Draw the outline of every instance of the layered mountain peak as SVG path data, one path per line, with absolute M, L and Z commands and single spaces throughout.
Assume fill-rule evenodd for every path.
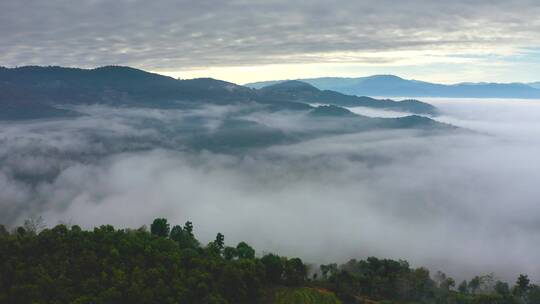
M 302 81 L 296 80 L 288 80 L 286 81 L 285 81 L 270 85 L 263 88 L 263 90 L 284 91 L 303 91 L 316 92 L 320 90 L 308 83 Z
M 453 84 L 442 84 L 410 79 L 406 79 L 393 75 L 374 75 L 374 76 L 351 78 L 329 77 L 299 79 L 299 81 L 308 83 L 322 90 L 330 90 L 339 92 L 345 94 L 361 96 L 391 96 L 424 97 L 492 98 L 540 98 L 540 82 L 526 83 L 507 83 L 469 82 Z M 258 88 L 281 82 L 279 80 L 275 81 L 250 83 L 245 85 L 254 88 Z
M 319 106 L 312 110 L 308 113 L 312 116 L 319 117 L 359 117 L 359 115 L 354 114 L 354 113 L 347 109 L 333 105 L 322 105 L 324 106 Z
M 398 76 L 390 74 L 378 74 L 380 75 L 375 75 L 362 78 L 365 80 L 378 80 L 395 81 L 399 81 L 406 80 Z

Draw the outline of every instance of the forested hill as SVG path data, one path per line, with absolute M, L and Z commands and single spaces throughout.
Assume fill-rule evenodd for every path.
M 78 226 L 58 225 L 51 229 L 41 229 L 38 221 L 27 221 L 24 226 L 8 231 L 0 225 L 0 303 L 202 303 L 214 304 L 237 303 L 288 303 L 313 304 L 368 303 L 540 303 L 540 287 L 530 283 L 526 275 L 521 275 L 515 283 L 493 282 L 491 276 L 478 276 L 458 284 L 451 278 L 439 272 L 432 277 L 426 268 L 411 268 L 407 262 L 372 257 L 364 260 L 352 260 L 342 265 L 333 264 L 308 267 L 299 257 L 285 257 L 274 254 L 256 255 L 256 250 L 244 242 L 227 247 L 224 235 L 218 233 L 214 241 L 204 245 L 195 238 L 193 225 L 189 222 L 171 227 L 165 218 L 153 220 L 150 229 L 116 229 L 111 225 L 101 226 L 87 232 Z
M 25 66 L 16 68 L 0 68 L 0 119 L 39 118 L 47 118 L 51 115 L 56 116 L 75 114 L 55 110 L 59 106 L 89 104 L 105 104 L 113 106 L 138 106 L 158 108 L 184 107 L 205 104 L 258 104 L 270 106 L 277 110 L 304 110 L 310 108 L 309 103 L 323 103 L 344 106 L 361 106 L 397 110 L 419 114 L 433 114 L 437 112 L 434 106 L 415 100 L 410 100 L 402 102 L 344 95 L 334 91 L 321 91 L 315 88 L 308 94 L 302 87 L 293 86 L 283 91 L 283 84 L 263 90 L 258 90 L 211 78 L 187 79 L 177 79 L 129 67 L 117 66 L 107 66 L 94 69 L 85 69 L 58 67 Z M 6 110 L 13 114 L 1 116 Z

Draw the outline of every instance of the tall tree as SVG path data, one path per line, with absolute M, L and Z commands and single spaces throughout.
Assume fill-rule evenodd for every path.
M 220 233 L 218 233 L 214 242 L 215 245 L 217 249 L 221 252 L 223 250 L 224 246 L 224 235 Z
M 177 225 L 173 226 L 170 232 L 170 239 L 171 239 L 177 242 L 181 242 L 183 240 L 184 236 L 184 232 L 181 226 Z
M 285 264 L 285 270 L 284 274 L 286 281 L 289 285 L 296 285 L 300 284 L 305 281 L 307 274 L 307 268 L 300 258 L 292 258 L 287 260 Z
M 283 276 L 284 267 L 283 263 L 283 259 L 277 255 L 271 254 L 267 254 L 261 258 L 261 262 L 264 264 L 266 271 L 266 280 L 273 284 L 277 284 L 281 283 Z
M 193 225 L 191 221 L 187 221 L 184 226 L 184 230 L 189 236 L 194 237 L 193 230 Z
M 156 218 L 151 225 L 151 233 L 154 235 L 161 237 L 168 237 L 169 235 L 170 226 L 165 218 Z
M 478 276 L 476 276 L 471 279 L 468 285 L 469 290 L 470 288 L 471 293 L 475 294 L 478 290 L 480 288 L 482 281 L 481 283 L 481 278 Z
M 42 217 L 38 216 L 39 217 L 31 217 L 25 220 L 23 225 L 25 229 L 28 233 L 35 234 L 39 233 L 42 230 L 46 227 Z
M 466 280 L 463 280 L 458 286 L 458 291 L 464 294 L 468 293 L 468 284 Z
M 515 289 L 516 294 L 519 296 L 524 296 L 527 292 L 529 288 L 530 281 L 527 275 L 523 274 L 520 274 L 516 282 Z

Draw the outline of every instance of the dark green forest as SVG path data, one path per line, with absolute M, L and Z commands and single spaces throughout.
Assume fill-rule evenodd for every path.
M 286 257 L 275 254 L 256 255 L 257 251 L 244 241 L 227 247 L 224 234 L 217 233 L 215 240 L 204 246 L 195 238 L 193 223 L 187 222 L 183 225 L 170 225 L 166 219 L 159 218 L 154 220 L 149 229 L 145 226 L 138 229 L 118 229 L 108 224 L 86 231 L 75 225 L 58 225 L 51 229 L 43 228 L 37 221 L 27 221 L 24 226 L 9 230 L 0 225 L 0 303 L 199 303 L 203 304 L 248 303 L 298 303 L 302 304 L 371 303 L 473 303 L 477 304 L 540 303 L 540 286 L 532 284 L 524 273 L 513 282 L 509 283 L 494 280 L 493 275 L 480 275 L 459 283 L 441 272 L 431 274 L 426 268 L 412 268 L 407 261 L 371 257 L 361 260 L 351 260 L 341 265 L 333 264 L 316 266 L 308 265 L 299 257 Z

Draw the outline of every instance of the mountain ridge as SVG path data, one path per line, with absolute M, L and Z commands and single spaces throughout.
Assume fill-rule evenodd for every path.
M 172 126 L 160 121 L 153 121 L 149 124 L 164 134 L 166 138 L 179 138 L 183 148 L 195 151 L 216 151 L 222 153 L 240 153 L 254 149 L 318 138 L 322 136 L 348 134 L 376 130 L 410 129 L 433 134 L 443 130 L 451 131 L 456 129 L 427 117 L 413 115 L 408 118 L 373 118 L 352 113 L 347 107 L 369 107 L 384 110 L 394 110 L 427 115 L 436 114 L 437 109 L 431 105 L 415 100 L 395 101 L 386 99 L 380 100 L 368 97 L 352 96 L 329 90 L 320 90 L 309 84 L 298 81 L 285 82 L 262 89 L 252 89 L 227 82 L 208 78 L 181 80 L 126 67 L 106 67 L 90 70 L 34 67 L 12 70 L 0 70 L 0 120 L 15 120 L 71 118 L 94 114 L 85 112 L 85 105 L 97 104 L 106 106 L 112 110 L 116 108 L 142 108 L 166 110 L 174 109 L 191 113 Z M 217 106 L 229 107 L 228 113 L 221 119 L 217 128 L 207 128 L 205 113 L 208 106 Z M 124 143 L 144 148 L 158 146 L 175 149 L 175 142 L 163 141 L 140 142 L 138 138 L 127 138 Z M 286 117 L 292 123 L 303 127 L 289 129 L 278 124 L 261 121 L 259 117 Z M 145 126 L 150 122 L 140 122 Z
M 345 94 L 361 96 L 393 96 L 424 97 L 489 98 L 540 98 L 540 82 L 526 84 L 526 83 L 467 82 L 452 84 L 441 84 L 411 79 L 406 79 L 393 75 L 375 75 L 371 76 L 353 78 L 343 77 L 328 77 L 297 79 L 296 80 L 308 83 L 322 90 L 333 90 Z M 272 81 L 268 81 L 248 83 L 244 86 L 255 88 L 260 88 L 288 80 L 276 80 Z
M 437 114 L 436 108 L 429 104 L 416 100 L 407 100 L 397 101 L 386 99 L 375 99 L 370 97 L 349 95 L 330 90 L 320 90 L 309 84 L 301 81 L 293 80 L 275 84 L 259 89 L 259 91 L 275 99 L 288 98 L 294 101 L 321 104 L 328 104 L 345 107 L 367 107 L 409 112 L 417 114 L 428 114 L 433 115 Z
M 178 79 L 129 67 L 119 66 L 106 66 L 93 69 L 67 68 L 55 66 L 44 67 L 38 66 L 0 68 L 0 108 L 18 108 L 19 113 L 41 110 L 52 114 L 59 105 L 105 104 L 119 106 L 135 106 L 169 108 L 174 107 L 196 106 L 207 103 L 224 105 L 241 103 L 245 104 L 256 103 L 277 109 L 308 109 L 315 103 L 334 104 L 340 106 L 363 106 L 384 109 L 396 109 L 417 114 L 434 114 L 437 110 L 432 106 L 419 101 L 399 102 L 388 100 L 378 100 L 366 97 L 349 96 L 338 92 L 326 90 L 322 91 L 310 85 L 299 82 L 288 83 L 285 89 L 283 85 L 259 90 L 212 78 Z M 53 114 L 58 117 L 62 111 Z

